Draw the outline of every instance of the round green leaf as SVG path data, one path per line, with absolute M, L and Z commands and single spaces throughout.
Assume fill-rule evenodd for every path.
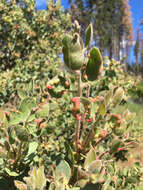
M 38 111 L 37 109 L 36 116 L 42 118 L 48 117 L 49 113 L 49 104 L 47 103 L 43 105 L 42 106 Z

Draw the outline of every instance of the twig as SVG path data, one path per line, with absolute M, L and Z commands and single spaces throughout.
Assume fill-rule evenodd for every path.
M 90 85 L 88 85 L 88 87 L 86 97 L 89 98 L 90 94 Z
M 81 70 L 77 71 L 76 75 L 77 74 L 78 88 L 77 94 L 79 98 L 80 96 L 81 98 L 82 92 L 81 79 L 81 71 L 79 71 Z
M 83 147 L 84 147 L 85 149 L 88 144 L 92 134 L 93 130 L 93 126 L 91 126 L 91 128 L 85 140 Z
M 18 161 L 22 160 L 21 159 L 22 148 L 23 142 L 21 141 L 19 145 L 16 157 L 14 164 L 15 167 L 17 167 Z
M 26 126 L 29 119 L 31 115 L 32 110 L 28 115 L 24 123 L 24 126 L 27 130 L 27 127 Z
M 94 148 L 103 140 L 107 137 L 111 135 L 112 133 L 111 131 L 110 133 L 106 135 L 106 136 L 99 139 L 94 146 Z
M 76 147 L 76 151 L 78 151 L 78 146 L 79 142 L 80 132 L 81 119 L 77 119 L 76 124 L 76 132 L 75 136 L 76 140 L 75 138 Z M 77 96 L 80 97 L 81 97 L 82 93 L 81 80 L 81 71 L 80 70 L 76 72 L 78 85 Z
M 80 134 L 80 120 L 77 120 L 76 127 L 76 151 L 78 151 L 79 138 Z
M 94 122 L 90 129 L 88 134 L 85 140 L 83 147 L 84 147 L 85 149 L 88 144 L 91 137 L 93 130 L 93 126 L 94 128 L 96 123 L 97 124 L 99 122 L 100 118 L 100 115 L 99 117 L 95 122 L 95 123 Z
M 101 159 L 105 154 L 109 153 L 109 150 L 106 150 L 106 151 L 100 154 L 97 158 L 97 159 Z

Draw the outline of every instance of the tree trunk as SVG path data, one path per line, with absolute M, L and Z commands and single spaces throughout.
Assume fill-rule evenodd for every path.
M 140 74 L 139 73 L 139 69 L 138 60 L 138 54 L 136 57 L 136 75 Z
M 112 46 L 112 41 L 109 48 L 109 59 L 111 60 L 113 56 L 113 50 L 112 52 L 113 47 Z

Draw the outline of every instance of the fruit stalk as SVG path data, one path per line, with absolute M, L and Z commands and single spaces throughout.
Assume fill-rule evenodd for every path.
M 79 118 L 77 119 L 76 120 L 76 132 L 75 137 L 76 137 L 75 141 L 76 147 L 76 153 L 78 151 L 78 147 L 80 135 L 81 123 L 81 119 Z M 76 76 L 78 84 L 77 95 L 79 97 L 83 96 L 82 95 L 82 91 L 81 80 L 81 71 L 79 70 L 77 71 L 76 72 Z M 81 117 L 80 115 L 79 117 Z

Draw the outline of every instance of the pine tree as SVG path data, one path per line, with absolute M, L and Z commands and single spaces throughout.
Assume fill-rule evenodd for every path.
M 70 0 L 71 6 L 70 10 L 72 14 L 73 20 L 76 19 L 85 27 L 82 28 L 85 28 L 90 21 L 94 24 L 94 36 L 95 42 L 99 47 L 103 54 L 104 54 L 105 51 L 108 52 L 109 57 L 112 58 L 120 58 L 120 52 L 122 48 L 121 43 L 123 40 L 126 41 L 126 48 L 130 47 L 132 40 L 133 36 L 132 21 L 130 8 L 128 0 L 109 0 L 111 1 L 103 0 Z
M 140 30 L 138 27 L 137 32 L 136 40 L 134 48 L 134 53 L 136 60 L 136 74 L 140 73 L 139 72 L 139 60 L 140 46 Z
M 143 77 L 143 40 L 141 40 L 141 44 L 140 57 L 141 61 L 140 59 L 141 63 L 141 72 Z
M 120 15 L 121 21 L 120 19 L 119 34 L 119 43 L 120 41 L 124 42 L 125 46 L 124 48 L 125 52 L 124 53 L 126 56 L 126 66 L 125 64 L 126 68 L 126 71 L 128 71 L 128 61 L 131 48 L 133 40 L 133 32 L 132 21 L 131 12 L 129 4 L 129 0 L 121 0 L 120 7 Z

